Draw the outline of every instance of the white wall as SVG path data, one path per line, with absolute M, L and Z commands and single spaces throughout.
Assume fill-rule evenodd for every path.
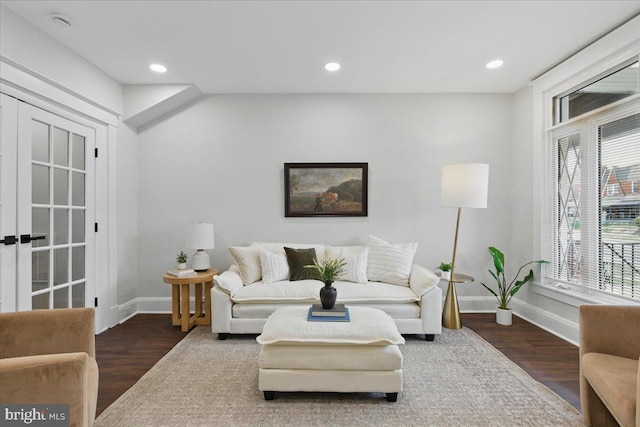
M 65 46 L 59 43 L 41 31 L 25 21 L 8 8 L 0 5 L 0 52 L 2 56 L 53 83 L 75 93 L 84 99 L 120 114 L 122 113 L 122 88 L 121 84 Z
M 173 266 L 176 252 L 183 248 L 187 223 L 198 221 L 215 222 L 215 249 L 210 251 L 214 267 L 225 269 L 233 262 L 226 248 L 230 245 L 246 245 L 253 241 L 320 242 L 331 244 L 364 243 L 370 233 L 393 242 L 416 241 L 420 243 L 415 261 L 431 268 L 444 260 L 451 260 L 456 210 L 440 207 L 440 169 L 443 164 L 459 162 L 488 162 L 491 166 L 488 210 L 466 209 L 462 214 L 457 263 L 460 270 L 482 279 L 489 264 L 486 249 L 490 244 L 505 248 L 510 242 L 510 147 L 511 95 L 426 94 L 422 95 L 244 95 L 208 96 L 171 116 L 145 127 L 138 134 L 138 167 L 139 297 L 170 296 L 169 288 L 161 280 L 162 272 Z M 284 162 L 369 162 L 369 216 L 365 218 L 285 218 L 283 204 L 283 166 Z M 478 285 L 460 285 L 459 294 L 487 295 Z

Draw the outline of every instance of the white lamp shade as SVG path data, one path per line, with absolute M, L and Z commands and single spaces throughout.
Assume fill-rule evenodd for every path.
M 468 164 L 453 164 L 443 166 L 442 171 L 441 196 L 441 205 L 447 207 L 482 208 L 487 208 L 489 164 L 470 163 Z
M 186 247 L 194 249 L 214 249 L 214 225 L 210 223 L 198 223 L 194 224 L 189 224 L 187 232 Z

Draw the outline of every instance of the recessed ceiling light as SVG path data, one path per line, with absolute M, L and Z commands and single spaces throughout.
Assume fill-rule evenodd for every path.
M 60 26 L 67 28 L 71 27 L 71 22 L 70 18 L 59 13 L 51 13 L 50 17 L 53 22 Z
M 340 70 L 341 66 L 339 63 L 335 62 L 330 62 L 325 64 L 325 68 L 327 71 L 334 72 Z
M 150 67 L 151 70 L 158 73 L 164 73 L 168 70 L 167 69 L 164 65 L 158 64 L 151 64 Z
M 499 67 L 503 65 L 504 61 L 499 59 L 498 59 L 490 61 L 486 64 L 486 68 L 490 69 L 494 69 Z

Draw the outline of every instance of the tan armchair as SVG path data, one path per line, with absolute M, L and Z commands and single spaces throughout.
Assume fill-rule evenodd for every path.
M 640 356 L 640 305 L 631 306 L 583 305 L 580 309 L 580 392 L 583 416 L 587 425 L 599 427 L 606 426 L 640 427 L 640 407 L 638 403 L 640 396 L 639 360 Z
M 92 426 L 95 419 L 98 389 L 98 368 L 95 357 L 94 313 L 92 308 L 37 310 L 28 312 L 0 313 L 0 404 L 69 404 L 69 420 L 71 426 Z

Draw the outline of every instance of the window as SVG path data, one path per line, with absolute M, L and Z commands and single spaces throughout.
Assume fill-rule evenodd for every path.
M 547 130 L 546 165 L 549 173 L 544 190 L 543 247 L 544 257 L 552 263 L 546 268 L 546 277 L 552 281 L 640 300 L 640 225 L 635 222 L 640 215 L 640 195 L 637 187 L 640 180 L 640 97 L 632 94 L 639 92 L 640 73 L 636 59 L 624 62 L 605 78 L 553 99 L 556 118 L 560 123 Z M 613 77 L 620 76 L 621 71 L 625 71 L 623 80 L 630 83 L 614 97 L 612 87 L 622 88 L 623 84 L 615 85 Z M 595 108 L 589 108 L 577 102 L 587 91 L 591 93 L 589 101 Z M 596 84 L 601 84 L 602 90 L 592 90 Z M 574 108 L 580 113 L 572 114 Z

